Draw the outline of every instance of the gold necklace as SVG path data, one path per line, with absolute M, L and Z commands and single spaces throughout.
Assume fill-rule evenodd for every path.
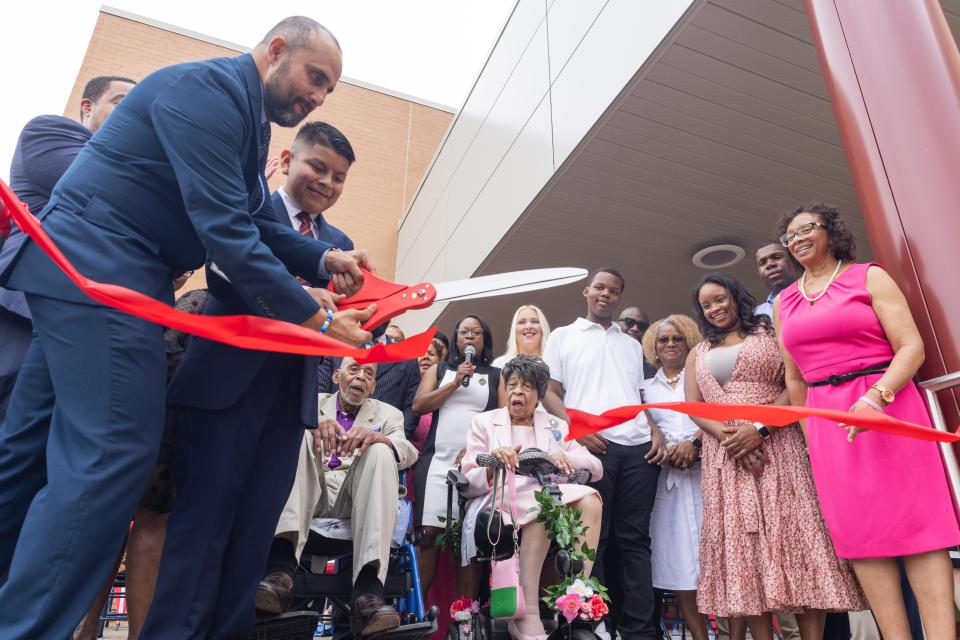
M 842 264 L 842 260 L 838 260 L 837 265 L 833 273 L 824 287 L 816 296 L 808 296 L 805 289 L 805 279 L 807 272 L 802 275 L 798 284 L 798 288 L 803 298 L 812 304 L 814 303 L 823 297 L 836 277 Z

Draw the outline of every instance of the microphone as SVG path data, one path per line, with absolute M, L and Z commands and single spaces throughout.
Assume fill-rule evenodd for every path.
M 472 363 L 472 359 L 476 354 L 476 350 L 474 346 L 469 345 L 464 349 L 465 363 Z M 468 387 L 470 383 L 470 376 L 466 376 L 463 378 L 462 385 L 464 387 Z

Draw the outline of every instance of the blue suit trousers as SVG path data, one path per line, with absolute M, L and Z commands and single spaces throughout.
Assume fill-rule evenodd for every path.
M 35 330 L 0 433 L 0 574 L 8 567 L 8 579 L 0 589 L 0 637 L 10 640 L 69 637 L 109 575 L 156 460 L 163 428 L 166 371 L 162 327 L 98 305 L 82 304 L 27 294 Z
M 175 450 L 172 472 L 178 500 L 169 520 L 155 596 L 141 635 L 141 640 L 249 639 L 254 623 L 256 590 L 264 572 L 269 551 L 279 518 L 293 485 L 305 426 L 299 414 L 304 357 L 273 353 L 268 356 L 249 388 L 231 408 L 216 411 L 170 406 L 175 413 Z

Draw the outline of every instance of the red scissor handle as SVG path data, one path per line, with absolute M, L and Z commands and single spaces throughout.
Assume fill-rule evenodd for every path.
M 357 293 L 338 304 L 338 309 L 364 309 L 372 303 L 377 303 L 377 308 L 373 315 L 361 327 L 366 330 L 370 330 L 395 317 L 409 310 L 423 308 L 432 304 L 437 296 L 436 288 L 429 283 L 424 282 L 411 286 L 395 283 L 379 278 L 366 270 L 362 270 L 364 278 L 363 285 Z M 333 281 L 326 287 L 333 293 Z

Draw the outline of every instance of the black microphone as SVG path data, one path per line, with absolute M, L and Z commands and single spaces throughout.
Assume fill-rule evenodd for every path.
M 476 355 L 476 350 L 474 346 L 468 344 L 464 350 L 465 362 L 469 364 L 472 362 L 472 358 Z M 468 387 L 470 383 L 470 376 L 465 376 L 462 381 L 462 387 Z

